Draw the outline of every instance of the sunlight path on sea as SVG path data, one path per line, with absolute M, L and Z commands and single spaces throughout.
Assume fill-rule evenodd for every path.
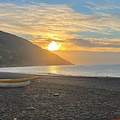
M 96 77 L 94 76 L 107 77 L 120 77 L 120 65 L 83 65 L 85 66 L 79 65 L 59 65 L 57 66 L 37 66 L 21 67 L 8 67 L 0 68 L 0 72 L 4 72 L 21 73 L 34 74 L 51 75 L 57 75 L 74 76 L 91 76 Z

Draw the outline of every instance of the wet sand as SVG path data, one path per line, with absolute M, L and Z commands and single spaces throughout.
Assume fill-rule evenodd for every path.
M 0 78 L 15 78 L 28 77 L 37 76 L 38 78 L 37 80 L 33 81 L 31 81 L 31 84 L 25 87 L 17 88 L 0 88 L 0 120 L 15 120 L 13 119 L 20 120 L 108 120 L 120 118 L 120 78 L 109 78 L 87 77 L 53 76 L 36 75 L 16 74 L 4 73 L 0 73 Z

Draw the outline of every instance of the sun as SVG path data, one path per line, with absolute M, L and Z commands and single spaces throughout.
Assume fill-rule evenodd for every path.
M 47 48 L 49 51 L 59 50 L 60 47 L 56 42 L 52 41 L 52 44 L 51 42 Z

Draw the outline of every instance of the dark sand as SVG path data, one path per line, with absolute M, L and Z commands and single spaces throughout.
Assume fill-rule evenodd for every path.
M 76 77 L 54 76 L 43 76 L 39 75 L 37 80 L 31 82 L 31 84 L 25 87 L 17 88 L 0 88 L 0 120 L 108 120 L 120 118 L 120 78 L 117 79 L 113 78 L 103 78 L 87 77 L 89 78 L 83 77 Z M 16 74 L 2 73 L 0 73 L 0 74 L 0 78 L 12 78 L 31 77 L 35 75 Z

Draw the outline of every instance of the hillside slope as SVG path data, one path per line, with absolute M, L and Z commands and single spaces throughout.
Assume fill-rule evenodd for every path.
M 73 64 L 71 63 L 70 62 L 47 50 L 45 50 L 41 48 L 36 45 L 33 44 L 27 40 L 24 39 L 11 34 L 0 31 L 0 66 L 29 66 L 46 65 L 69 65 Z

